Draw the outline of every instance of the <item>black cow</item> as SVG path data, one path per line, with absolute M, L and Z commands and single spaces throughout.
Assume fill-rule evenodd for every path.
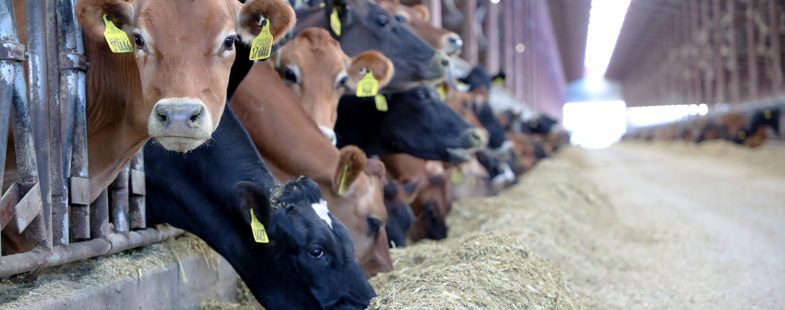
M 337 119 L 335 129 L 339 148 L 348 145 L 358 145 L 368 156 L 398 153 L 407 153 L 419 158 L 457 163 L 464 162 L 470 159 L 469 151 L 484 147 L 488 143 L 485 135 L 478 129 L 471 126 L 456 112 L 440 100 L 435 88 L 428 86 L 419 86 L 406 91 L 385 95 L 388 105 L 388 112 L 377 111 L 373 96 L 369 99 L 352 96 L 343 96 L 339 102 Z
M 521 132 L 529 134 L 548 134 L 551 130 L 558 122 L 557 120 L 552 118 L 545 115 L 540 115 L 539 117 L 526 121 L 521 124 Z
M 206 145 L 185 154 L 166 151 L 159 145 L 149 142 L 144 148 L 146 177 L 147 221 L 152 224 L 165 222 L 195 234 L 228 260 L 260 303 L 267 309 L 355 309 L 367 307 L 375 293 L 367 281 L 354 255 L 352 242 L 346 228 L 326 211 L 319 187 L 311 179 L 299 178 L 281 186 L 269 172 L 244 129 L 227 105 L 218 128 Z M 252 232 L 250 209 L 266 229 L 269 243 L 256 243 Z
M 475 106 L 474 114 L 489 134 L 489 138 L 488 147 L 494 149 L 498 149 L 502 147 L 505 141 L 507 141 L 506 132 L 499 121 L 488 103 L 484 103 Z
M 387 236 L 391 247 L 405 247 L 407 232 L 415 218 L 411 207 L 408 203 L 409 197 L 413 195 L 417 186 L 417 182 L 413 181 L 401 186 L 394 179 L 389 179 L 384 186 L 384 201 L 388 214 L 388 218 L 386 228 Z
M 378 50 L 394 63 L 395 73 L 391 81 L 385 87 L 385 91 L 393 92 L 405 90 L 425 82 L 435 82 L 444 78 L 449 62 L 445 55 L 437 52 L 424 41 L 399 22 L 388 12 L 378 5 L 369 1 L 353 1 L 350 5 L 344 0 L 326 0 L 324 8 L 316 7 L 300 9 L 296 11 L 298 21 L 296 27 L 295 33 L 299 33 L 309 27 L 318 27 L 328 30 L 340 43 L 342 48 L 346 54 L 352 57 L 369 50 Z M 330 18 L 334 8 L 338 14 L 341 25 L 341 33 L 338 37 L 330 26 Z
M 750 122 L 750 132 L 753 133 L 757 131 L 762 127 L 770 127 L 779 137 L 780 133 L 780 108 L 766 108 L 764 109 L 756 110 L 753 114 L 752 118 Z

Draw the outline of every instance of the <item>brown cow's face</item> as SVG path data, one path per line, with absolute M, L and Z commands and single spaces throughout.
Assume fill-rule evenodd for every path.
M 421 5 L 408 6 L 401 4 L 397 1 L 385 0 L 377 0 L 376 2 L 392 14 L 400 22 L 435 49 L 449 56 L 457 55 L 460 51 L 463 43 L 459 35 L 446 29 L 435 27 L 429 23 L 429 12 L 427 8 Z
M 148 134 L 167 149 L 181 152 L 191 150 L 205 142 L 216 128 L 224 107 L 230 69 L 235 57 L 235 44 L 241 34 L 249 42 L 261 29 L 255 21 L 262 17 L 267 17 L 274 42 L 281 38 L 294 24 L 294 13 L 287 4 L 278 0 L 259 0 L 244 5 L 232 0 L 174 0 L 164 1 L 142 0 L 130 1 L 108 0 L 80 0 L 77 6 L 77 16 L 86 33 L 94 40 L 103 40 L 104 25 L 101 17 L 108 14 L 114 23 L 127 33 L 134 47 L 133 53 L 139 74 L 142 95 L 141 106 L 133 107 L 136 114 L 132 117 L 135 125 L 146 124 Z M 129 54 L 117 54 L 121 57 Z
M 334 40 L 326 30 L 318 28 L 308 28 L 302 32 L 278 51 L 274 57 L 275 67 L 287 85 L 295 94 L 301 103 L 327 137 L 335 144 L 336 140 L 333 130 L 337 117 L 337 108 L 340 97 L 348 90 L 355 90 L 358 83 L 363 77 L 367 70 L 372 70 L 380 88 L 387 84 L 393 75 L 393 66 L 391 61 L 376 51 L 368 51 L 352 58 L 348 57 L 341 48 L 338 41 Z

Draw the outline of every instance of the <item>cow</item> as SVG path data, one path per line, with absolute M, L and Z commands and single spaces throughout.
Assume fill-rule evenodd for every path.
M 470 153 L 487 145 L 487 137 L 481 130 L 471 126 L 453 110 L 440 100 L 435 88 L 428 86 L 419 86 L 403 92 L 383 95 L 389 103 L 387 111 L 378 111 L 373 98 L 368 99 L 351 96 L 342 96 L 338 108 L 338 118 L 335 128 L 339 146 L 350 145 L 358 145 L 368 156 L 400 153 L 407 153 L 420 158 L 458 163 L 470 160 Z
M 417 192 L 417 196 L 411 204 L 415 219 L 407 234 L 408 239 L 415 242 L 424 239 L 440 240 L 447 237 L 448 228 L 446 222 L 446 218 L 452 206 L 447 193 L 447 184 L 449 176 L 453 173 L 452 169 L 437 171 L 427 169 L 427 161 L 410 155 L 402 154 L 393 154 L 381 155 L 380 158 L 387 168 L 389 173 L 402 184 L 423 178 L 425 183 Z M 435 167 L 441 167 L 440 163 L 436 163 Z
M 346 225 L 352 235 L 356 255 L 360 262 L 366 275 L 370 277 L 380 272 L 390 271 L 393 267 L 389 252 L 385 227 L 387 216 L 383 201 L 383 170 L 364 172 L 368 166 L 365 155 L 361 150 L 351 147 L 338 150 L 326 139 L 293 94 L 269 64 L 261 62 L 254 65 L 245 78 L 239 85 L 229 103 L 234 110 L 270 169 L 278 179 L 287 180 L 300 175 L 310 176 L 320 187 L 332 213 Z
M 406 244 L 407 233 L 415 219 L 409 202 L 414 200 L 422 185 L 425 184 L 422 179 L 414 180 L 402 185 L 388 174 L 385 181 L 384 188 L 384 193 L 385 207 L 387 208 L 388 218 L 386 229 L 387 235 L 391 248 L 404 247 Z
M 296 11 L 298 21 L 295 31 L 295 35 L 310 27 L 318 27 L 327 30 L 341 43 L 341 47 L 348 56 L 355 56 L 370 50 L 377 50 L 392 61 L 395 69 L 395 73 L 386 88 L 386 92 L 394 92 L 403 91 L 419 85 L 434 85 L 444 79 L 449 65 L 449 59 L 442 53 L 436 51 L 420 38 L 414 34 L 398 21 L 388 12 L 377 4 L 364 0 L 351 2 L 347 4 L 347 0 L 327 0 L 324 7 L 303 8 Z M 336 33 L 330 22 L 332 13 L 337 14 L 337 19 L 340 24 L 340 34 Z
M 376 3 L 383 7 L 394 16 L 396 20 L 404 25 L 435 49 L 450 57 L 458 55 L 460 53 L 463 42 L 458 34 L 442 28 L 434 27 L 430 22 L 430 12 L 424 5 L 416 4 L 411 6 L 403 5 L 397 0 L 376 0 Z
M 320 28 L 307 28 L 275 53 L 273 57 L 273 64 L 280 75 L 325 135 L 335 144 L 335 135 L 333 129 L 337 116 L 337 107 L 340 97 L 348 90 L 355 90 L 360 82 L 367 73 L 371 73 L 379 89 L 385 86 L 390 80 L 394 72 L 392 62 L 377 51 L 366 51 L 355 57 L 348 57 L 342 50 L 338 42 L 332 38 L 328 31 Z
M 195 234 L 225 258 L 245 282 L 253 295 L 267 309 L 354 309 L 367 307 L 374 293 L 354 256 L 350 236 L 343 224 L 329 213 L 317 184 L 307 178 L 299 178 L 282 185 L 270 174 L 252 142 L 228 106 L 210 143 L 185 154 L 168 151 L 159 144 L 149 143 L 144 147 L 147 210 L 146 217 L 148 224 L 167 223 Z M 255 220 L 264 226 L 262 231 L 253 228 Z

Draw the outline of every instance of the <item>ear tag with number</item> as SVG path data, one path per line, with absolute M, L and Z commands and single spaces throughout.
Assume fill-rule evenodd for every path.
M 504 79 L 500 77 L 496 77 L 498 78 L 495 78 L 493 82 L 494 82 L 495 85 L 500 87 L 504 87 Z
M 446 90 L 444 85 L 442 84 L 441 84 L 437 87 L 437 91 L 439 95 L 441 100 L 444 101 L 446 100 Z
M 103 19 L 105 23 L 106 27 L 104 34 L 104 36 L 110 49 L 113 53 L 121 53 L 132 52 L 133 48 L 128 37 L 126 33 L 115 26 L 113 22 L 110 20 L 108 15 L 103 15 Z
M 254 213 L 253 209 L 249 209 L 251 217 L 251 227 L 253 234 L 254 240 L 258 243 L 269 243 L 269 239 L 266 232 L 264 225 L 258 220 Z
M 378 91 L 378 82 L 373 75 L 373 71 L 369 69 L 365 74 L 361 81 L 358 82 L 356 93 L 356 97 L 368 97 L 375 96 Z
M 463 175 L 461 171 L 457 170 L 456 170 L 452 173 L 451 178 L 451 182 L 454 184 L 459 184 L 463 179 Z
M 769 110 L 765 110 L 764 115 L 765 119 L 767 120 L 771 119 L 771 111 Z
M 349 169 L 349 165 L 347 164 L 343 167 L 343 171 L 341 176 L 339 185 L 338 190 L 338 195 L 344 195 L 346 191 L 346 183 L 347 173 Z
M 387 103 L 386 98 L 385 96 L 381 94 L 377 94 L 374 99 L 377 111 L 384 112 L 388 111 L 388 107 Z
M 338 8 L 333 8 L 332 12 L 330 16 L 330 26 L 333 32 L 339 37 L 341 36 L 341 23 L 337 9 Z
M 262 28 L 258 35 L 252 42 L 251 50 L 249 56 L 249 60 L 263 60 L 269 58 L 271 53 L 273 38 L 270 32 L 269 27 L 269 23 L 267 20 L 263 20 L 261 24 Z

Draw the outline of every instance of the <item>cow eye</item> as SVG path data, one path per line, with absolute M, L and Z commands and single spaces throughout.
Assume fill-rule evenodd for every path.
M 320 258 L 324 256 L 324 251 L 321 247 L 317 246 L 313 246 L 308 249 L 307 252 L 308 255 L 313 258 Z
M 380 27 L 385 28 L 388 26 L 389 22 L 389 21 L 386 16 L 380 16 L 377 21 Z
M 374 235 L 378 233 L 379 232 L 382 225 L 382 221 L 378 219 L 373 217 L 368 217 L 367 219 L 367 223 L 370 235 Z
M 468 102 L 463 102 L 463 105 L 465 109 L 469 109 L 470 107 Z
M 339 79 L 338 84 L 338 88 L 342 88 L 346 87 L 346 84 L 348 80 L 348 78 L 347 76 L 343 76 L 343 77 Z
M 396 15 L 395 17 L 396 21 L 401 22 L 399 23 L 404 23 L 406 22 L 406 18 L 404 16 L 400 15 Z
M 290 68 L 285 68 L 284 71 L 284 79 L 286 82 L 293 83 L 297 83 L 297 77 L 295 71 Z
M 223 43 L 223 48 L 226 50 L 232 50 L 234 46 L 235 40 L 236 40 L 235 37 L 231 36 L 225 39 Z
M 141 36 L 140 34 L 134 34 L 134 38 L 135 46 L 137 49 L 142 49 L 144 46 L 144 40 Z

